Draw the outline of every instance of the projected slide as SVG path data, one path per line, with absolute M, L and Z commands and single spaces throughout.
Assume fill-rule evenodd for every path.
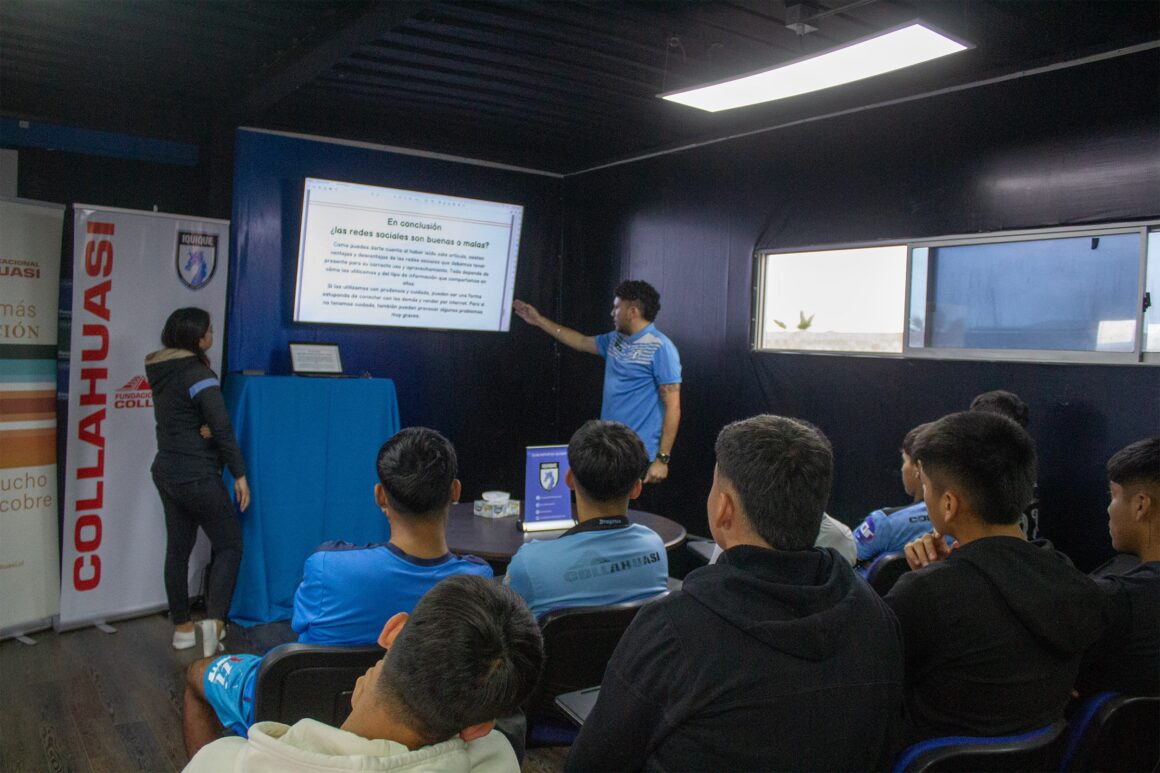
M 310 178 L 306 178 L 293 320 L 304 322 L 496 331 L 509 330 L 523 206 Z

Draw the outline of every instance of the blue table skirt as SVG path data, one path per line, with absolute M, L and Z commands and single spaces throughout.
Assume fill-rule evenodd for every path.
M 223 392 L 248 469 L 252 503 L 242 517 L 243 557 L 230 613 L 232 621 L 246 626 L 288 619 L 292 614 L 294 592 L 301 580 L 304 561 L 317 545 L 328 540 L 344 540 L 357 545 L 388 540 L 389 523 L 374 502 L 373 488 L 377 480 L 375 462 L 379 447 L 401 427 L 394 383 L 386 379 L 342 379 L 229 375 L 225 378 Z

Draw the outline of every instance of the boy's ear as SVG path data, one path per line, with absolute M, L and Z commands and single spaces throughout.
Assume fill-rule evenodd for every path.
M 408 613 L 400 612 L 391 617 L 386 623 L 383 628 L 378 639 L 378 644 L 388 651 L 405 625 L 409 617 Z
M 574 476 L 572 471 L 570 467 L 565 471 L 565 482 L 568 488 L 572 490 L 576 490 L 576 484 Z
M 450 490 L 450 500 L 454 505 L 460 501 L 462 490 L 462 486 L 459 479 L 453 479 Z
M 385 510 L 388 506 L 386 495 L 385 491 L 381 483 L 376 483 L 374 486 L 374 495 L 376 503 L 380 509 Z
M 733 490 L 727 487 L 723 487 L 721 495 L 717 501 L 717 505 L 713 510 L 707 511 L 707 517 L 710 523 L 720 529 L 728 530 L 732 529 L 738 516 L 736 503 Z
M 1160 516 L 1160 502 L 1150 491 L 1144 490 L 1140 490 L 1133 498 L 1133 517 L 1137 522 L 1144 521 L 1150 521 Z
M 484 737 L 495 727 L 495 720 L 489 721 L 472 725 L 460 731 L 459 736 L 463 741 L 468 742 Z
M 641 495 L 643 488 L 643 480 L 639 479 L 634 483 L 633 488 L 629 495 L 629 501 L 637 499 Z
M 955 491 L 951 489 L 947 489 L 938 500 L 938 505 L 942 510 L 943 519 L 945 523 L 952 523 L 957 516 L 961 514 L 963 510 L 964 502 L 960 495 Z

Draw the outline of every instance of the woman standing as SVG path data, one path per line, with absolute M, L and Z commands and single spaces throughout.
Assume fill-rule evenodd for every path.
M 221 475 L 223 462 L 235 478 L 234 489 L 239 509 L 245 512 L 250 500 L 245 464 L 230 423 L 216 374 L 211 370 L 205 353 L 213 344 L 213 332 L 208 312 L 191 306 L 174 311 L 167 320 L 160 338 L 165 348 L 146 356 L 146 374 L 153 393 L 158 451 L 150 471 L 163 503 L 167 530 L 167 547 L 164 576 L 171 619 L 175 626 L 172 647 L 183 650 L 195 646 L 197 634 L 189 613 L 188 562 L 200 525 L 213 545 L 214 559 L 207 592 L 207 618 L 196 625 L 202 636 L 202 656 L 209 657 L 219 650 L 241 558 L 241 528 Z

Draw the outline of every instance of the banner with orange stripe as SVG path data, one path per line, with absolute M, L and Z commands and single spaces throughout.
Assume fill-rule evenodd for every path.
M 0 638 L 46 628 L 59 610 L 59 574 L 56 427 L 58 304 L 64 206 L 24 200 L 0 199 Z

